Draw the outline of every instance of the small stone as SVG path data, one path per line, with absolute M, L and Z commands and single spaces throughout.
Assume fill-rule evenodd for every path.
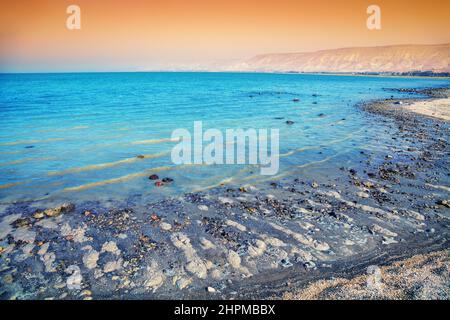
M 119 255 L 121 251 L 120 250 L 117 246 L 116 242 L 112 241 L 108 241 L 110 242 L 105 242 L 102 247 L 101 252 L 108 252 L 112 253 L 116 255 Z
M 314 188 L 318 188 L 319 186 L 320 185 L 316 182 L 312 182 L 311 187 Z
M 38 211 L 34 213 L 33 218 L 37 219 L 41 219 L 45 217 L 45 216 L 44 212 L 40 211 Z
M 122 259 L 120 259 L 116 261 L 110 261 L 105 264 L 103 271 L 105 273 L 109 273 L 118 270 L 122 267 Z
M 85 290 L 81 292 L 80 295 L 83 296 L 91 296 L 92 294 L 93 293 L 89 290 Z
M 30 227 L 31 225 L 31 221 L 27 218 L 21 218 L 17 220 L 13 223 L 13 224 L 15 228 Z
M 160 287 L 164 282 L 165 280 L 165 276 L 160 272 L 155 272 L 157 273 L 152 273 L 150 274 L 148 279 L 146 280 L 144 285 L 148 288 L 150 288 L 154 290 L 154 291 Z
M 438 203 L 437 204 L 441 206 L 446 206 L 444 207 L 450 208 L 450 202 L 447 200 L 440 200 L 436 202 Z
M 172 227 L 169 223 L 162 222 L 160 225 L 161 229 L 165 231 L 169 231 L 173 228 Z
M 186 278 L 185 277 L 178 279 L 176 282 L 177 287 L 181 290 L 187 287 L 188 286 L 192 283 L 192 278 Z
M 360 192 L 356 194 L 361 198 L 369 198 L 369 194 L 364 192 Z
M 204 211 L 208 211 L 209 210 L 208 206 L 204 205 L 199 205 L 198 208 L 199 210 Z
M 66 273 L 71 274 L 67 279 L 66 282 L 67 288 L 71 290 L 78 290 L 81 288 L 81 284 L 83 279 L 81 273 L 81 271 L 79 267 L 75 265 L 70 265 L 65 271 Z
M 369 189 L 374 187 L 375 186 L 372 182 L 368 181 L 364 181 L 366 182 L 363 182 L 363 184 L 366 188 L 370 188 Z
M 45 210 L 44 213 L 49 217 L 54 217 L 58 216 L 62 213 L 67 213 L 72 212 L 75 208 L 75 206 L 71 203 L 65 203 L 60 206 L 55 208 Z
M 280 265 L 284 268 L 289 268 L 293 266 L 293 265 L 288 258 L 284 259 L 281 259 L 279 263 L 280 263 Z
M 99 254 L 98 252 L 94 250 L 91 250 L 85 254 L 82 259 L 85 266 L 85 267 L 89 269 L 93 269 L 97 267 L 97 262 L 99 258 Z
M 12 275 L 10 274 L 8 274 L 3 277 L 3 282 L 7 284 L 11 284 L 13 281 L 14 280 Z
M 239 255 L 235 251 L 231 250 L 229 250 L 228 255 L 228 261 L 233 268 L 239 269 L 241 265 L 241 259 Z
M 232 204 L 235 202 L 231 199 L 226 197 L 218 197 L 219 202 L 223 204 Z
M 201 245 L 204 250 L 213 249 L 217 247 L 212 243 L 212 242 L 205 238 L 201 238 L 200 241 Z
M 211 287 L 207 287 L 207 292 L 211 293 L 215 293 L 216 292 L 215 288 Z

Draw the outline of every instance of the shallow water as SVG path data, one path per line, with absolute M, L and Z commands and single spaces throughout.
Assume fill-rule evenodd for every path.
M 357 156 L 362 150 L 382 151 L 391 140 L 381 124 L 374 125 L 373 119 L 354 106 L 363 100 L 408 96 L 404 94 L 382 90 L 386 88 L 415 88 L 448 85 L 449 80 L 427 79 L 280 74 L 209 73 L 87 73 L 83 74 L 32 74 L 0 75 L 0 203 L 5 204 L 20 201 L 69 199 L 73 201 L 123 199 L 136 195 L 146 198 L 155 198 L 208 188 L 223 183 L 239 184 L 256 182 L 262 179 L 275 179 L 297 173 L 328 176 L 343 164 L 357 161 Z M 230 165 L 210 166 L 175 166 L 170 160 L 170 152 L 175 143 L 169 139 L 174 129 L 185 128 L 193 132 L 193 121 L 203 121 L 204 130 L 211 128 L 221 129 L 276 128 L 280 129 L 280 171 L 276 177 L 262 177 L 257 166 Z M 174 184 L 157 189 L 147 178 L 152 173 L 176 179 Z M 296 124 L 288 126 L 286 120 L 292 120 Z M 143 160 L 136 155 L 145 155 Z

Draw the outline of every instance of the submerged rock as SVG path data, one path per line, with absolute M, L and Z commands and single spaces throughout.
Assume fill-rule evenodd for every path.
M 116 255 L 120 255 L 121 251 L 117 246 L 116 242 L 112 241 L 108 241 L 110 242 L 105 242 L 102 247 L 101 252 L 107 252 L 112 253 Z
M 83 262 L 84 266 L 88 269 L 93 269 L 97 267 L 97 262 L 99 258 L 99 252 L 96 251 L 92 249 L 90 249 L 83 257 Z
M 228 261 L 233 268 L 238 269 L 241 267 L 241 259 L 238 253 L 232 250 L 229 250 L 228 253 Z
M 165 231 L 169 231 L 173 228 L 172 227 L 169 223 L 163 222 L 160 225 L 161 229 Z
M 146 267 L 144 286 L 148 288 L 153 290 L 154 293 L 158 288 L 162 286 L 166 278 L 164 274 L 156 261 L 152 261 L 150 265 Z
M 103 269 L 104 274 L 105 273 L 108 273 L 116 271 L 120 269 L 121 269 L 123 260 L 121 259 L 119 259 L 115 261 L 110 261 L 106 263 Z
M 71 290 L 80 290 L 81 288 L 81 284 L 83 279 L 80 268 L 76 265 L 70 265 L 65 271 L 66 273 L 71 274 L 67 279 L 66 282 L 67 288 Z

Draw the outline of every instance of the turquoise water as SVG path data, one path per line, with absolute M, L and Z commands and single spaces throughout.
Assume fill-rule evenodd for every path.
M 346 163 L 351 163 L 360 150 L 383 151 L 390 137 L 386 136 L 382 123 L 374 123 L 374 118 L 357 109 L 354 104 L 369 99 L 408 96 L 383 90 L 383 88 L 412 88 L 448 85 L 450 81 L 441 79 L 424 79 L 281 74 L 184 73 L 89 73 L 83 74 L 32 74 L 0 75 L 0 202 L 5 204 L 17 201 L 38 200 L 95 200 L 122 199 L 136 195 L 153 198 L 208 188 L 221 183 L 241 184 L 254 183 L 269 178 L 259 175 L 258 167 L 241 165 L 191 166 L 175 166 L 170 160 L 170 152 L 175 143 L 167 140 L 174 129 L 185 128 L 193 131 L 193 121 L 203 121 L 204 129 L 249 128 L 278 128 L 280 132 L 280 172 L 274 179 L 293 174 L 326 174 Z M 174 183 L 163 188 L 156 188 L 147 178 L 152 173 L 175 179 Z M 295 121 L 295 125 L 286 125 L 287 120 Z M 136 155 L 145 155 L 143 160 Z

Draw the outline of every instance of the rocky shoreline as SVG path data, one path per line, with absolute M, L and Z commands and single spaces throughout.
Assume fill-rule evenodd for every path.
M 306 180 L 299 176 L 256 185 L 224 186 L 148 204 L 142 209 L 126 203 L 117 203 L 112 209 L 99 203 L 64 204 L 55 208 L 38 208 L 32 203 L 9 206 L 0 215 L 0 299 L 242 299 L 281 298 L 284 292 L 298 290 L 319 279 L 355 276 L 364 273 L 368 265 L 382 265 L 418 254 L 449 248 L 449 124 L 391 107 L 399 99 L 366 103 L 359 107 L 373 115 L 373 123 L 382 122 L 393 141 L 384 154 L 361 150 L 361 165 L 357 167 L 341 167 L 337 178 Z M 448 96 L 448 88 L 414 92 L 432 98 Z

